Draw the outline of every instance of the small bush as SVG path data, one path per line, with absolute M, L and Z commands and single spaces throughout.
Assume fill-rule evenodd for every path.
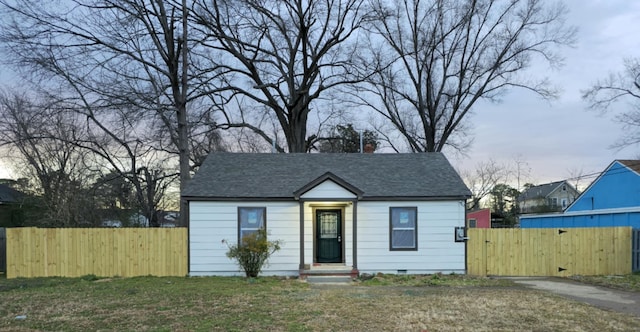
M 82 276 L 79 278 L 85 281 L 95 281 L 101 279 L 100 277 L 99 277 L 94 274 L 90 274 Z
M 280 250 L 281 244 L 281 240 L 271 241 L 267 241 L 267 232 L 263 228 L 258 231 L 247 235 L 242 238 L 239 244 L 233 245 L 229 245 L 227 241 L 222 241 L 228 244 L 229 249 L 226 255 L 228 257 L 236 260 L 243 270 L 248 278 L 254 278 L 258 276 L 264 266 L 266 266 L 268 258 L 277 251 Z

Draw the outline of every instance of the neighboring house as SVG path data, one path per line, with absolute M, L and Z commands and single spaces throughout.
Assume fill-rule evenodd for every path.
M 598 227 L 629 226 L 640 229 L 640 160 L 614 160 L 593 182 L 562 214 L 524 215 L 520 218 L 522 228 Z
M 544 184 L 531 187 L 523 191 L 518 198 L 519 209 L 522 214 L 530 213 L 557 212 L 562 211 L 567 208 L 570 204 L 574 202 L 579 193 L 575 188 L 566 181 L 558 181 L 556 182 Z
M 472 211 L 467 212 L 467 228 L 491 228 L 491 210 L 487 208 L 488 209 L 483 209 Z
M 241 237 L 264 227 L 270 240 L 283 240 L 282 249 L 273 255 L 263 273 L 269 275 L 307 275 L 324 268 L 346 270 L 352 275 L 360 273 L 465 273 L 465 243 L 455 241 L 456 232 L 465 225 L 465 202 L 471 193 L 442 153 L 390 154 L 340 154 L 336 153 L 314 154 L 252 154 L 212 153 L 208 157 L 182 194 L 188 205 L 189 249 L 189 274 L 193 276 L 214 275 L 242 275 L 239 266 L 225 255 L 229 248 L 223 241 L 237 243 Z
M 22 204 L 25 200 L 27 196 L 23 193 L 5 184 L 0 184 L 0 227 L 11 227 L 22 226 L 25 220 L 24 214 L 22 210 Z
M 128 216 L 127 219 L 122 220 L 112 219 L 102 220 L 102 227 L 106 227 L 119 228 L 124 226 L 129 227 L 149 227 L 149 222 L 147 217 L 141 213 L 135 212 Z

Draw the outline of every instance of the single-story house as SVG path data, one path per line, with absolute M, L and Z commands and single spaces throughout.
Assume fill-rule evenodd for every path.
M 241 237 L 262 228 L 266 228 L 269 239 L 283 241 L 281 249 L 270 258 L 269 264 L 262 272 L 266 275 L 306 275 L 323 268 L 348 270 L 351 275 L 362 273 L 465 273 L 465 244 L 460 231 L 465 225 L 465 204 L 471 193 L 442 153 L 390 154 L 299 154 L 282 154 L 211 153 L 181 194 L 188 205 L 189 253 L 189 274 L 193 276 L 222 275 L 243 275 L 238 265 L 226 256 L 228 248 L 224 242 L 237 243 Z
M 578 198 L 562 213 L 554 213 L 534 215 L 520 215 L 521 228 L 557 228 L 580 227 L 601 227 L 630 226 L 634 228 L 640 228 L 640 160 L 615 160 L 600 174 Z

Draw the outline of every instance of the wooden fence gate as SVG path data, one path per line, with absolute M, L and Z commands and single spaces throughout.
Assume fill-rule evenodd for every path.
M 469 229 L 467 245 L 467 272 L 472 275 L 517 276 L 560 276 L 583 275 L 618 275 L 632 273 L 632 231 L 630 227 L 600 227 L 598 228 L 562 228 L 502 229 Z

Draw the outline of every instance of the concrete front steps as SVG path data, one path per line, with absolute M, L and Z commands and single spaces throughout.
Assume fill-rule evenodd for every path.
M 329 283 L 342 284 L 351 282 L 358 277 L 358 270 L 354 269 L 350 266 L 346 266 L 343 264 L 315 264 L 307 269 L 300 271 L 300 278 L 305 280 L 310 283 Z

